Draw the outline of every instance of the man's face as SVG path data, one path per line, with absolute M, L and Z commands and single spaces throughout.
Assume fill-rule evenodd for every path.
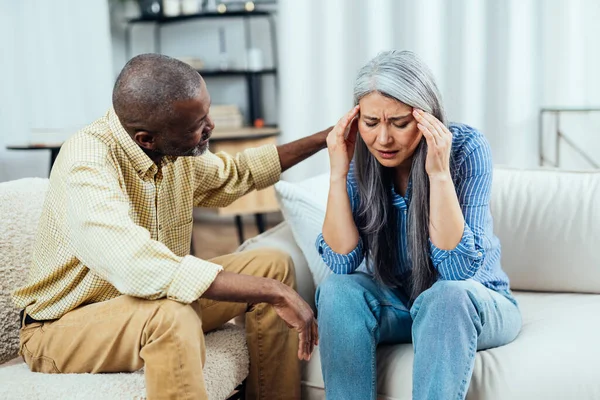
M 197 98 L 176 102 L 173 106 L 175 116 L 173 120 L 169 125 L 168 132 L 157 137 L 157 151 L 164 155 L 175 156 L 198 156 L 204 153 L 208 149 L 209 141 L 214 125 L 209 115 L 209 111 L 211 100 L 208 92 L 203 81 L 202 86 Z

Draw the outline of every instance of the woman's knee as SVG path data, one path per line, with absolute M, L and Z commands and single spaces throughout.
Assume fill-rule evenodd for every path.
M 368 291 L 364 284 L 363 280 L 372 278 L 358 274 L 342 275 L 332 274 L 317 288 L 316 297 L 316 303 L 318 310 L 319 320 L 327 324 L 327 320 L 334 320 L 338 321 L 343 320 L 352 323 L 352 321 L 360 321 L 363 314 L 369 310 Z
M 471 281 L 457 281 L 441 280 L 436 282 L 433 286 L 419 295 L 410 310 L 413 319 L 415 319 L 419 313 L 426 309 L 428 315 L 435 315 L 436 318 L 446 318 L 455 319 L 461 314 L 470 315 L 476 310 L 476 306 L 473 300 L 472 285 Z

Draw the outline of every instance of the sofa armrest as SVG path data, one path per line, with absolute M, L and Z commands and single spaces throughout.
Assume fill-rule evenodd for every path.
M 276 248 L 289 254 L 294 262 L 298 292 L 305 301 L 316 311 L 314 303 L 315 288 L 312 274 L 308 267 L 308 264 L 301 250 L 297 245 L 293 237 L 290 227 L 286 222 L 282 223 L 256 237 L 249 239 L 240 246 L 237 251 L 241 251 L 262 248 Z

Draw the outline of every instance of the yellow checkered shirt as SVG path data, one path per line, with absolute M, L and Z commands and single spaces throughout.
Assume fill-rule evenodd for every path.
M 281 166 L 275 145 L 246 150 L 234 157 L 224 153 L 213 154 L 208 152 L 199 157 L 164 157 L 160 169 L 128 135 L 111 108 L 107 114 L 66 141 L 54 165 L 36 239 L 28 283 L 13 293 L 13 299 L 18 308 L 26 308 L 29 315 L 38 320 L 56 319 L 79 306 L 111 299 L 123 294 L 148 299 L 169 298 L 186 304 L 198 299 L 209 287 L 223 267 L 189 255 L 193 220 L 193 207 L 224 207 L 250 191 L 272 185 L 280 178 Z

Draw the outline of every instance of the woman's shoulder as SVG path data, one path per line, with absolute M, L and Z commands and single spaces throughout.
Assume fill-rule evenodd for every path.
M 489 148 L 489 143 L 483 133 L 477 129 L 468 125 L 460 123 L 451 123 L 448 128 L 452 134 L 452 143 L 453 153 L 461 152 L 467 154 L 468 154 L 480 147 Z
M 484 134 L 477 129 L 468 125 L 460 123 L 451 123 L 448 128 L 452 134 L 452 149 L 451 162 L 456 170 L 461 166 L 468 157 L 472 155 L 478 159 L 478 164 L 492 165 L 490 144 Z

